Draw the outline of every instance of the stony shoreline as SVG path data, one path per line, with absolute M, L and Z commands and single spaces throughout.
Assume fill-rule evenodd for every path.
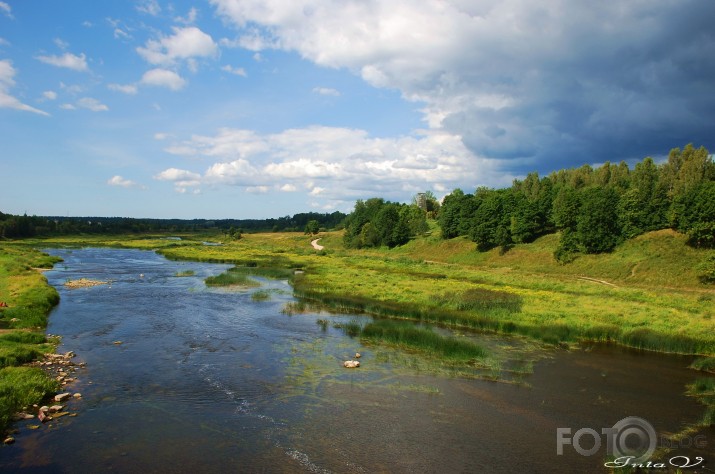
M 22 411 L 15 414 L 14 421 L 19 422 L 26 421 L 27 423 L 22 426 L 32 430 L 37 430 L 42 426 L 65 416 L 74 417 L 78 414 L 68 410 L 68 402 L 72 400 L 78 400 L 82 398 L 81 393 L 70 390 L 72 384 L 78 381 L 77 372 L 87 367 L 85 362 L 74 363 L 72 359 L 76 357 L 74 352 L 70 351 L 64 354 L 50 353 L 44 355 L 41 359 L 27 365 L 41 368 L 51 378 L 56 379 L 60 386 L 60 391 L 49 399 L 47 405 L 34 405 L 25 407 Z M 4 438 L 4 444 L 9 445 L 15 442 L 14 435 L 20 432 L 19 427 L 13 427 Z

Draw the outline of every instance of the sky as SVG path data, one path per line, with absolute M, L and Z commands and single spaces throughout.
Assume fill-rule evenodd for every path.
M 458 187 L 470 193 L 479 186 L 504 187 L 534 170 L 543 175 L 558 169 L 625 160 L 631 164 L 648 156 L 663 160 L 670 149 L 691 143 L 715 150 L 715 3 L 711 0 L 634 0 L 611 2 L 584 0 L 123 0 L 0 0 L 0 212 L 50 216 L 113 216 L 147 218 L 269 218 L 304 212 L 350 212 L 356 200 L 377 197 L 408 203 L 417 192 L 431 191 L 440 198 Z

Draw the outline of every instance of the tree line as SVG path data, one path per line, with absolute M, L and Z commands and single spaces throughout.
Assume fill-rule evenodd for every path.
M 387 201 L 381 198 L 372 198 L 365 201 L 357 200 L 354 210 L 346 219 L 345 224 L 344 243 L 347 248 L 358 248 L 386 246 L 390 248 L 407 243 L 411 236 L 422 234 L 428 230 L 426 211 L 414 203 L 409 205 Z
M 215 230 L 240 235 L 241 232 L 275 232 L 302 231 L 308 222 L 313 221 L 317 222 L 321 228 L 331 229 L 340 228 L 347 214 L 337 211 L 332 213 L 299 213 L 292 216 L 264 219 L 223 219 L 217 220 L 195 219 L 191 220 L 175 219 L 144 219 L 113 217 L 68 217 L 52 216 L 46 217 L 22 215 L 18 216 L 0 213 L 0 238 L 12 239 L 39 236 L 83 234 L 114 234 L 159 232 L 164 233 L 176 233 Z
M 457 189 L 444 198 L 438 218 L 443 237 L 447 239 L 468 235 L 477 245 L 477 249 L 483 251 L 498 247 L 504 252 L 514 244 L 529 242 L 544 234 L 560 231 L 560 242 L 554 256 L 561 262 L 569 262 L 579 253 L 596 253 L 612 251 L 620 242 L 648 231 L 670 228 L 686 234 L 692 246 L 715 248 L 715 165 L 712 157 L 704 147 L 696 149 L 690 144 L 682 149 L 672 149 L 666 162 L 658 165 L 649 156 L 631 168 L 624 162 L 617 164 L 607 162 L 596 168 L 586 165 L 579 168 L 559 170 L 543 177 L 531 172 L 524 180 L 515 180 L 510 188 L 496 189 L 480 187 L 471 195 Z

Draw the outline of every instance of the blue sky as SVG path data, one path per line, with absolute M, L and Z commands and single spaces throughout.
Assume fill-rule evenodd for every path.
M 439 198 L 458 186 L 469 192 L 481 185 L 501 187 L 533 170 L 545 174 L 558 168 L 663 155 L 690 142 L 713 149 L 715 122 L 715 31 L 709 21 L 715 17 L 715 3 L 709 0 L 675 2 L 659 0 L 625 2 L 494 0 L 230 0 L 178 1 L 0 0 L 0 211 L 18 214 L 193 218 L 265 218 L 309 211 L 351 210 L 355 200 L 378 196 L 408 202 L 417 191 L 432 190 Z

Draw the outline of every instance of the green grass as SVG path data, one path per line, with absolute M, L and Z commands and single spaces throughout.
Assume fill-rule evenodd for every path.
M 610 254 L 580 256 L 571 264 L 561 265 L 552 257 L 560 236 L 546 235 L 529 244 L 518 244 L 501 256 L 498 250 L 479 253 L 467 238 L 442 240 L 436 228 L 432 234 L 414 239 L 405 246 L 392 249 L 353 250 L 344 248 L 340 231 L 321 234 L 326 251 L 318 256 L 305 235 L 296 233 L 246 234 L 241 240 L 218 247 L 206 247 L 190 236 L 182 236 L 183 241 L 170 243 L 157 237 L 78 238 L 65 237 L 40 244 L 108 245 L 132 248 L 154 249 L 172 259 L 235 263 L 240 266 L 234 272 L 262 276 L 276 267 L 293 282 L 295 295 L 309 301 L 321 303 L 338 312 L 359 311 L 396 319 L 406 319 L 499 333 L 524 335 L 554 344 L 570 343 L 583 340 L 609 342 L 656 351 L 708 355 L 715 355 L 715 312 L 712 307 L 715 289 L 700 284 L 695 267 L 708 252 L 686 246 L 687 237 L 669 230 L 647 233 L 624 243 Z M 304 273 L 293 275 L 294 269 L 302 269 Z
M 368 324 L 360 331 L 361 341 L 376 343 L 386 343 L 417 351 L 443 359 L 454 361 L 468 361 L 484 358 L 487 354 L 482 347 L 470 342 L 440 335 L 428 328 L 418 327 L 413 324 L 399 321 L 385 320 L 379 320 Z
M 59 388 L 58 382 L 49 378 L 41 369 L 33 367 L 5 367 L 0 370 L 0 427 L 8 426 L 13 414 L 27 406 L 38 403 L 48 395 L 55 393 Z
M 260 290 L 253 292 L 251 295 L 251 299 L 254 301 L 265 301 L 270 300 L 271 296 L 270 291 L 264 290 Z
M 237 286 L 246 288 L 260 286 L 258 282 L 250 278 L 244 273 L 228 270 L 228 271 L 216 276 L 212 276 L 205 279 L 205 284 L 208 286 L 214 287 Z
M 23 407 L 41 401 L 44 396 L 55 391 L 58 387 L 57 383 L 38 368 L 17 366 L 36 360 L 43 354 L 54 350 L 54 345 L 47 342 L 44 334 L 21 329 L 28 328 L 43 330 L 46 326 L 48 313 L 59 301 L 59 296 L 56 290 L 48 285 L 46 278 L 36 269 L 41 268 L 49 268 L 60 259 L 42 253 L 25 246 L 15 246 L 2 243 L 0 247 L 0 299 L 10 307 L 0 309 L 0 431 L 7 426 L 13 414 Z M 7 328 L 20 328 L 7 333 Z
M 180 271 L 175 274 L 176 277 L 187 277 L 196 275 L 194 270 L 182 270 L 184 271 Z
M 715 373 L 715 357 L 710 357 L 706 358 L 700 358 L 696 360 L 692 363 L 690 367 L 696 370 Z

